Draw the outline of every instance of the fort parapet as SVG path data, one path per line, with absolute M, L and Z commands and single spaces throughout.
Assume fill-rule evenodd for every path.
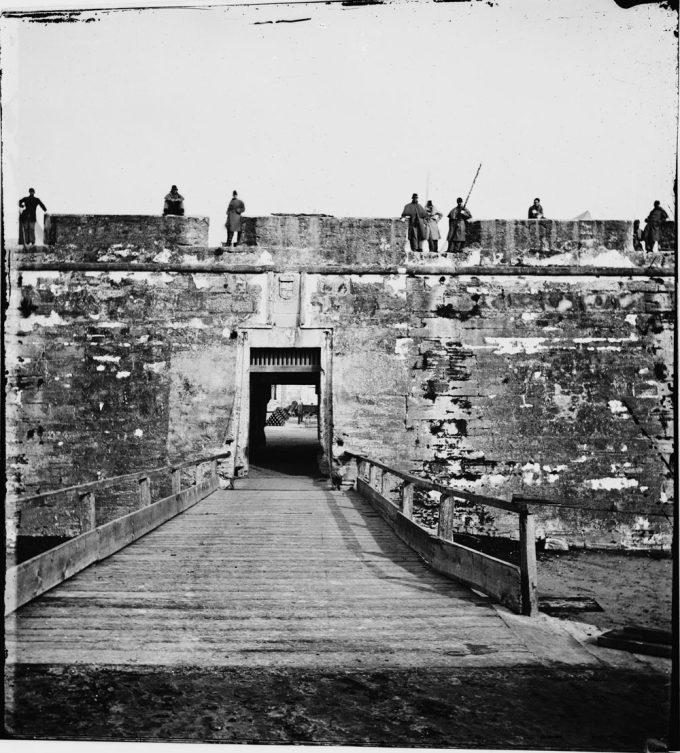
M 397 220 L 293 216 L 246 218 L 245 245 L 232 250 L 209 247 L 207 218 L 51 215 L 46 227 L 49 244 L 33 251 L 11 250 L 10 300 L 6 328 L 8 466 L 11 498 L 151 467 L 217 449 L 231 448 L 235 470 L 247 468 L 247 382 L 250 347 L 319 347 L 325 356 L 323 396 L 328 412 L 326 461 L 342 464 L 345 451 L 369 456 L 443 483 L 508 499 L 517 494 L 545 501 L 537 509 L 538 537 L 562 537 L 574 546 L 662 549 L 669 547 L 671 531 L 675 290 L 674 227 L 667 223 L 660 248 L 651 254 L 632 249 L 632 221 L 479 221 L 470 223 L 469 243 L 463 253 L 445 259 L 406 251 L 405 226 Z M 81 532 L 84 511 L 61 504 L 25 517 L 9 514 L 16 531 L 28 536 L 66 536 Z M 461 506 L 459 526 L 474 535 L 505 535 L 517 522 Z M 137 501 L 114 496 L 110 512 L 123 512 Z

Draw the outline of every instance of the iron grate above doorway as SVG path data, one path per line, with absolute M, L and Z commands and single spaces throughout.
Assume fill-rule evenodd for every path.
M 260 368 L 272 369 L 272 367 L 292 367 L 304 370 L 320 370 L 321 358 L 321 348 L 250 348 L 250 361 L 251 371 Z

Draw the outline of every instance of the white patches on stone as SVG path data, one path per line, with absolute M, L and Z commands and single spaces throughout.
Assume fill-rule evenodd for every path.
M 507 482 L 507 477 L 502 474 L 490 474 L 486 477 L 486 481 L 493 486 L 498 486 Z
M 100 365 L 96 367 L 96 371 L 98 371 L 100 372 L 105 370 L 105 366 L 101 365 Z
M 142 344 L 147 343 L 150 337 L 149 335 L 143 335 L 139 337 L 137 341 L 140 344 Z
M 603 478 L 586 480 L 592 490 L 605 490 L 610 491 L 638 487 L 640 483 L 635 479 L 626 478 L 620 477 L 607 477 Z
M 160 263 L 166 263 L 170 261 L 172 255 L 170 249 L 164 249 L 153 258 L 153 262 Z
M 625 321 L 631 325 L 632 326 L 636 326 L 637 318 L 637 314 L 630 314 L 625 317 Z
M 167 328 L 174 329 L 181 329 L 187 327 L 197 329 L 207 329 L 207 325 L 205 325 L 201 319 L 197 317 L 193 317 L 187 322 L 171 322 L 165 325 Z
M 99 402 L 99 411 L 101 412 L 104 406 L 104 404 L 103 402 Z
M 103 355 L 105 356 L 94 356 L 93 359 L 100 362 L 106 362 L 119 363 L 121 356 Z
M 508 355 L 522 353 L 531 354 L 545 350 L 547 348 L 542 344 L 546 338 L 540 337 L 514 338 L 510 337 L 484 337 L 486 344 L 498 348 L 492 352 L 496 354 Z
M 644 367 L 644 368 L 639 369 L 638 374 L 642 376 L 649 374 L 649 368 Z
M 406 275 L 392 275 L 384 279 L 386 291 L 387 290 L 396 295 L 404 293 L 406 289 L 407 279 Z
M 216 280 L 215 275 L 207 274 L 203 274 L 197 273 L 191 275 L 193 281 L 196 288 L 200 290 L 203 289 L 210 288 L 215 286 Z
M 553 484 L 559 480 L 559 474 L 551 474 L 553 473 L 546 475 L 546 478 L 549 484 Z
M 120 371 L 116 373 L 116 378 L 118 379 L 129 378 L 131 373 L 132 372 L 126 371 Z
M 542 378 L 542 372 L 540 371 L 537 371 L 533 372 L 533 379 L 537 381 L 540 381 Z
M 534 312 L 524 312 L 521 317 L 523 321 L 527 322 L 531 322 L 535 320 L 538 316 L 538 313 Z
M 23 285 L 27 286 L 36 287 L 38 286 L 40 281 L 44 280 L 57 279 L 57 280 L 61 278 L 61 273 L 57 271 L 22 271 L 21 273 Z
M 23 333 L 30 332 L 37 326 L 53 327 L 56 326 L 67 326 L 68 322 L 61 317 L 57 312 L 51 311 L 49 316 L 39 315 L 32 315 L 20 321 L 17 328 L 19 334 Z
M 558 304 L 557 307 L 558 312 L 562 313 L 570 310 L 573 306 L 572 302 L 566 298 L 562 298 Z
M 537 463 L 527 463 L 520 469 L 523 471 L 522 480 L 524 484 L 530 486 L 539 482 L 541 473 L 540 465 Z
M 401 275 L 405 275 L 407 271 L 407 268 L 405 267 L 398 267 L 397 270 L 398 274 Z
M 352 282 L 362 284 L 374 284 L 382 286 L 385 279 L 383 275 L 368 274 L 364 275 L 351 275 Z
M 170 283 L 174 281 L 176 275 L 165 272 L 156 272 L 154 273 L 148 273 L 147 283 L 151 284 L 158 285 L 164 284 L 163 285 Z
M 273 264 L 274 258 L 271 253 L 265 250 L 260 255 L 257 260 L 258 264 L 262 265 Z
M 631 268 L 636 266 L 634 262 L 618 251 L 614 250 L 606 250 L 588 259 L 581 258 L 581 263 L 586 266 L 615 267 L 629 267 Z
M 404 358 L 408 355 L 410 351 L 410 347 L 413 342 L 413 338 L 397 338 L 395 342 L 395 354 L 399 357 Z
M 63 444 L 63 441 L 59 441 L 57 444 L 57 446 L 63 446 L 64 442 Z
M 144 371 L 151 372 L 157 374 L 162 373 L 167 367 L 166 362 L 162 361 L 160 362 L 145 363 L 143 367 Z
M 481 266 L 481 248 L 474 248 L 470 250 L 466 263 L 471 266 Z
M 128 278 L 135 273 L 128 271 L 109 271 L 108 273 L 109 279 L 114 282 L 120 282 L 124 279 Z
M 609 411 L 614 415 L 618 415 L 622 418 L 629 419 L 630 415 L 627 408 L 621 401 L 614 399 L 608 401 Z
M 198 257 L 197 255 L 185 254 L 182 258 L 183 263 L 188 264 L 196 264 L 199 262 Z
M 99 314 L 88 314 L 89 318 L 95 321 L 99 320 L 101 317 L 101 315 Z
M 127 325 L 121 322 L 101 322 L 98 326 L 102 328 L 107 328 L 111 329 L 122 328 Z
M 142 437 L 144 432 L 140 429 L 139 428 L 135 430 L 134 435 L 136 437 Z

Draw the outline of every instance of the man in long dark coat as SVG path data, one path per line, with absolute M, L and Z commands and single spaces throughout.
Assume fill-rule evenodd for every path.
M 660 235 L 661 225 L 668 220 L 668 216 L 664 209 L 662 209 L 658 200 L 654 202 L 654 207 L 645 221 L 646 225 L 644 232 L 645 247 L 648 252 L 653 252 L 655 243 L 660 242 Z
M 234 233 L 236 233 L 236 239 L 235 246 L 239 245 L 240 238 L 242 230 L 242 225 L 241 216 L 245 209 L 245 205 L 238 197 L 238 193 L 234 189 L 232 199 L 229 204 L 227 210 L 227 220 L 226 224 L 227 232 L 227 247 L 231 246 Z
M 410 245 L 411 251 L 422 251 L 424 241 L 427 236 L 427 212 L 418 202 L 418 195 L 413 193 L 411 202 L 405 206 L 400 217 L 408 219 L 408 238 Z
M 35 246 L 35 237 L 36 211 L 39 205 L 45 213 L 46 207 L 39 198 L 35 196 L 35 192 L 33 188 L 29 188 L 29 195 L 20 199 L 19 206 L 23 210 L 20 214 L 20 242 L 23 243 L 25 249 L 27 249 L 28 245 Z
M 448 215 L 449 221 L 448 244 L 447 253 L 454 253 L 462 251 L 466 240 L 466 221 L 471 219 L 472 215 L 463 204 L 462 198 L 457 198 L 457 206 L 452 209 Z

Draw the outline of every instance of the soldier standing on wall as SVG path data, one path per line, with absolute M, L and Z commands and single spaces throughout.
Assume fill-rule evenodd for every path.
M 411 202 L 404 207 L 401 217 L 402 222 L 408 219 L 408 237 L 411 251 L 418 252 L 422 252 L 424 240 L 427 236 L 427 213 L 423 207 L 418 203 L 418 195 L 413 193 Z
M 241 216 L 245 209 L 245 205 L 238 197 L 238 193 L 234 189 L 232 197 L 227 209 L 227 220 L 226 224 L 227 232 L 227 246 L 231 247 L 233 235 L 236 233 L 236 238 L 235 247 L 239 245 L 242 229 L 242 223 Z
M 544 219 L 544 214 L 543 209 L 540 203 L 540 198 L 535 198 L 533 204 L 529 207 L 528 212 L 528 219 Z
M 430 253 L 438 254 L 438 244 L 441 236 L 439 231 L 438 224 L 439 221 L 443 216 L 433 204 L 431 200 L 426 201 L 427 223 L 427 239 Z
M 449 230 L 447 238 L 448 244 L 447 252 L 450 253 L 462 252 L 466 239 L 466 223 L 472 216 L 468 209 L 463 205 L 463 201 L 460 197 L 456 199 L 458 205 L 452 209 L 448 214 L 449 222 Z
M 664 209 L 661 208 L 659 200 L 654 201 L 654 207 L 646 219 L 646 226 L 644 232 L 645 247 L 647 252 L 652 252 L 656 243 L 660 242 L 660 230 L 663 223 L 668 220 L 668 216 Z
M 36 210 L 39 205 L 46 213 L 46 207 L 39 198 L 35 196 L 35 192 L 34 188 L 29 188 L 29 195 L 20 199 L 19 205 L 22 209 L 20 216 L 20 236 L 19 240 L 23 245 L 25 250 L 28 250 L 28 245 L 35 246 L 35 236 Z
M 169 215 L 184 216 L 184 209 L 183 205 L 184 197 L 180 194 L 176 185 L 172 185 L 169 193 L 164 198 L 164 206 L 163 215 Z

